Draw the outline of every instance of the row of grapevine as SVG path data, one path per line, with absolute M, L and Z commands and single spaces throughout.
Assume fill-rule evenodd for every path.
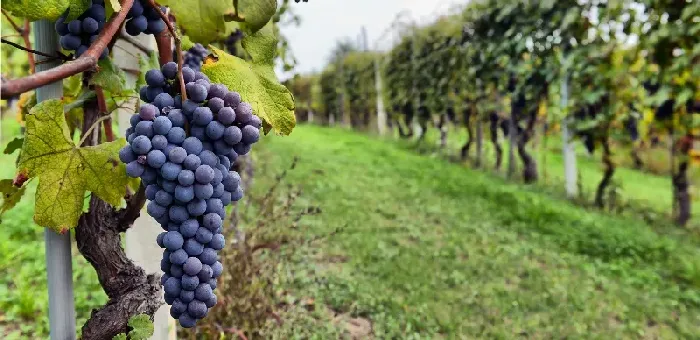
M 410 30 L 385 54 L 370 52 L 353 52 L 330 64 L 318 77 L 322 95 L 313 112 L 344 121 L 355 127 L 370 125 L 369 111 L 376 115 L 373 61 L 381 63 L 382 93 L 390 118 L 388 123 L 402 137 L 416 136 L 421 141 L 430 124 L 441 130 L 441 145 L 446 144 L 447 122 L 466 127 L 470 137 L 461 150 L 463 160 L 476 148 L 476 164 L 481 164 L 481 139 L 486 126 L 496 153 L 496 168 L 501 167 L 504 151 L 500 139 L 509 138 L 511 158 L 519 158 L 525 183 L 537 182 L 540 176 L 540 166 L 532 153 L 532 142 L 540 131 L 566 125 L 591 153 L 601 152 L 604 172 L 595 193 L 595 205 L 603 207 L 617 167 L 614 161 L 615 145 L 633 145 L 633 157 L 638 167 L 644 167 L 636 152 L 642 144 L 656 144 L 663 136 L 672 151 L 673 165 L 670 172 L 675 204 L 674 214 L 678 225 L 686 225 L 691 216 L 689 169 L 694 154 L 693 139 L 698 139 L 700 91 L 700 2 L 654 0 L 640 1 L 568 1 L 482 0 L 470 2 L 460 13 L 444 16 L 429 25 Z M 514 162 L 509 162 L 508 174 L 515 170 Z M 562 88 L 568 89 L 563 103 Z

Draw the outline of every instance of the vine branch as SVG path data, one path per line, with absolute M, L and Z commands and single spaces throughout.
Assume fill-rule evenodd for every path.
M 106 103 L 104 92 L 101 86 L 95 86 L 95 91 L 97 99 L 99 114 L 101 115 L 106 114 L 106 118 L 103 123 L 105 132 L 105 137 L 107 142 L 114 141 L 114 136 L 112 126 L 111 112 L 107 112 L 107 108 Z
M 21 32 L 22 39 L 24 40 L 25 46 L 29 49 L 31 49 L 31 42 L 29 36 L 31 30 L 30 25 L 29 19 L 25 19 L 24 22 L 24 27 L 22 31 Z M 35 68 L 36 64 L 35 60 L 34 55 L 28 53 L 28 62 L 30 67 L 30 71 L 32 74 L 35 73 Z
M 167 14 L 162 12 L 159 5 L 153 0 L 149 0 L 150 5 L 159 15 L 166 25 L 170 34 L 173 38 L 175 42 L 175 45 L 178 58 L 177 62 L 178 66 L 178 76 L 180 85 L 181 97 L 183 103 L 187 98 L 185 89 L 185 85 L 182 72 L 183 66 L 183 58 L 181 44 L 181 40 L 179 35 L 174 27 L 172 23 L 169 19 Z
M 134 0 L 123 0 L 121 10 L 114 15 L 107 23 L 95 42 L 93 42 L 86 52 L 74 61 L 68 62 L 57 67 L 42 71 L 23 78 L 7 81 L 3 81 L 0 87 L 0 98 L 7 99 L 26 92 L 88 70 L 94 69 L 102 52 L 112 40 L 124 21 L 128 12 L 131 8 Z

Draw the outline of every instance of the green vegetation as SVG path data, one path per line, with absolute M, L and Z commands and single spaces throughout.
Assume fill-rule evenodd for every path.
M 267 187 L 279 172 L 299 156 L 297 168 L 288 174 L 288 181 L 302 187 L 303 195 L 297 205 L 319 205 L 323 213 L 303 218 L 310 238 L 320 237 L 320 241 L 301 250 L 303 255 L 286 265 L 280 289 L 300 298 L 313 298 L 317 306 L 313 312 L 297 306 L 281 314 L 286 323 L 276 335 L 280 338 L 332 337 L 338 330 L 331 313 L 345 314 L 369 320 L 376 338 L 413 338 L 433 336 L 477 338 L 548 337 L 554 334 L 571 338 L 691 338 L 700 332 L 700 252 L 696 241 L 683 235 L 665 235 L 637 219 L 611 216 L 585 210 L 537 188 L 510 183 L 492 175 L 416 154 L 400 143 L 387 142 L 342 129 L 302 126 L 289 137 L 265 137 L 257 156 L 256 191 Z M 39 338 L 47 333 L 47 302 L 42 233 L 31 221 L 34 205 L 29 196 L 4 216 L 3 227 L 10 236 L 0 240 L 1 273 L 0 292 L 2 337 L 17 338 L 18 329 Z M 91 267 L 77 254 L 74 263 L 75 294 L 80 322 L 88 317 L 90 310 L 106 301 Z M 4 155 L 2 161 L 14 159 Z
M 309 222 L 317 235 L 326 235 L 338 227 L 344 230 L 327 240 L 320 254 L 314 254 L 312 264 L 305 259 L 296 265 L 294 275 L 296 288 L 316 297 L 336 310 L 349 312 L 372 320 L 374 334 L 379 338 L 404 338 L 440 334 L 449 338 L 458 335 L 468 338 L 507 338 L 519 335 L 540 339 L 553 335 L 574 338 L 691 338 L 699 332 L 700 305 L 697 243 L 679 237 L 659 235 L 639 220 L 613 217 L 596 212 L 588 212 L 556 198 L 461 166 L 419 156 L 388 143 L 345 130 L 303 126 L 290 137 L 272 138 L 264 143 L 265 175 L 257 181 L 262 181 L 297 154 L 301 157 L 297 170 L 290 175 L 290 180 L 303 186 L 307 200 L 321 206 L 323 213 Z
M 424 140 L 433 126 L 440 131 L 440 147 L 447 146 L 447 126 L 466 128 L 470 139 L 460 139 L 459 146 L 448 150 L 476 163 L 505 166 L 508 146 L 516 146 L 517 170 L 508 163 L 508 172 L 528 184 L 542 181 L 548 165 L 543 164 L 533 145 L 547 126 L 568 124 L 575 141 L 580 142 L 601 161 L 597 173 L 582 169 L 582 185 L 589 191 L 584 199 L 600 208 L 619 210 L 620 183 L 637 182 L 638 174 L 621 168 L 633 164 L 635 168 L 667 175 L 666 194 L 631 185 L 622 198 L 654 213 L 646 218 L 658 220 L 657 216 L 672 217 L 678 226 L 687 227 L 698 223 L 691 213 L 699 195 L 692 183 L 698 179 L 700 111 L 698 30 L 699 2 L 655 0 L 640 2 L 480 0 L 457 7 L 425 24 L 397 17 L 393 32 L 399 39 L 384 53 L 348 48 L 346 42 L 338 41 L 334 52 L 317 80 L 321 94 L 301 93 L 292 85 L 298 98 L 319 104 L 314 109 L 315 121 L 343 123 L 359 130 L 384 130 L 365 115 L 376 116 L 377 98 L 382 98 L 388 120 L 401 138 Z M 507 152 L 483 160 L 476 149 L 486 147 Z M 374 59 L 378 71 L 357 61 Z M 318 75 L 312 74 L 295 82 L 314 81 Z M 374 88 L 376 78 L 381 78 L 382 88 Z M 505 136 L 512 125 L 514 138 Z M 617 162 L 624 156 L 634 161 Z M 353 101 L 365 104 L 359 108 Z M 477 133 L 479 124 L 483 134 Z

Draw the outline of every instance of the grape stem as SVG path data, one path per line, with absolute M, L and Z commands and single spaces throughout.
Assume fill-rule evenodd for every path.
M 133 4 L 133 0 L 123 0 L 121 6 L 121 10 L 114 15 L 107 23 L 97 38 L 83 55 L 73 61 L 68 62 L 56 67 L 21 78 L 7 81 L 3 81 L 0 87 L 0 98 L 7 99 L 14 97 L 20 94 L 74 75 L 86 71 L 95 69 L 97 65 L 99 57 L 115 35 L 119 30 Z
M 3 15 L 7 18 L 8 21 L 15 30 L 16 31 L 20 34 L 23 34 L 23 29 L 16 24 L 7 11 L 3 8 L 1 10 Z
M 6 10 L 2 9 L 3 14 L 14 29 L 22 38 L 27 49 L 21 48 L 15 45 L 11 45 L 26 51 L 30 52 L 31 46 L 31 41 L 29 36 L 31 29 L 29 20 L 24 19 L 24 27 L 22 28 L 17 25 Z M 28 61 L 30 68 L 30 73 L 35 73 L 35 66 L 36 65 L 34 57 L 32 53 L 28 53 Z
M 23 39 L 26 47 L 31 50 L 31 42 L 29 36 L 31 29 L 30 23 L 28 19 L 24 19 L 24 27 L 21 33 Z M 32 74 L 35 73 L 35 64 L 36 66 L 34 55 L 28 53 L 28 62 L 30 67 L 30 71 Z
M 99 126 L 104 121 L 111 118 L 111 115 L 106 115 L 97 119 L 88 129 L 83 135 L 80 140 L 78 144 L 78 145 L 83 146 L 84 146 L 85 142 L 90 135 L 91 135 L 93 130 Z
M 182 72 L 183 66 L 183 57 L 181 45 L 181 39 L 177 31 L 174 27 L 172 23 L 169 19 L 167 14 L 162 12 L 159 5 L 153 0 L 149 0 L 148 2 L 155 11 L 159 14 L 161 18 L 165 23 L 167 27 L 175 42 L 175 46 L 177 53 L 178 58 L 177 62 L 178 66 L 178 77 L 180 85 L 181 99 L 183 103 L 187 98 L 184 80 Z

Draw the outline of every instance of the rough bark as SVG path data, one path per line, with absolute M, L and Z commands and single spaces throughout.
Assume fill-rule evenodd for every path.
M 424 119 L 419 119 L 419 125 L 421 129 L 420 133 L 418 137 L 418 141 L 420 142 L 424 140 L 427 133 L 428 125 L 428 120 Z
M 532 183 L 538 180 L 537 162 L 527 149 L 527 144 L 533 137 L 537 111 L 536 110 L 532 110 L 529 115 L 526 127 L 519 136 L 517 143 L 517 148 L 519 156 L 523 164 L 523 179 L 525 183 Z
M 490 140 L 494 147 L 496 154 L 496 158 L 495 169 L 500 170 L 502 162 L 502 157 L 503 151 L 501 146 L 499 142 L 498 133 L 498 128 L 499 118 L 496 112 L 492 112 L 489 114 L 490 126 L 489 124 Z
M 474 163 L 476 167 L 480 167 L 482 163 L 483 145 L 483 123 L 481 119 L 477 115 L 476 120 L 476 157 Z
M 82 327 L 82 340 L 109 339 L 120 333 L 128 331 L 127 322 L 132 316 L 144 313 L 152 317 L 163 302 L 159 274 L 146 275 L 145 271 L 128 259 L 120 243 L 120 233 L 125 232 L 139 215 L 138 211 L 128 207 L 118 211 L 108 204 L 95 196 L 90 199 L 90 211 L 82 216 L 76 229 L 76 241 L 80 252 L 95 269 L 100 283 L 109 299 L 106 305 L 92 311 L 90 318 Z M 145 195 L 141 189 L 129 202 L 129 207 L 142 206 L 145 201 Z
M 448 122 L 449 120 L 446 113 L 442 113 L 439 118 L 438 127 L 440 131 L 440 150 L 442 150 L 446 149 L 447 145 L 448 131 Z
M 107 304 L 92 311 L 91 316 L 82 327 L 82 340 L 100 339 L 109 339 L 128 330 L 127 322 L 132 316 L 143 313 L 152 316 L 163 302 L 159 274 L 146 275 L 145 271 L 128 259 L 122 247 L 120 234 L 128 229 L 139 216 L 146 199 L 145 190 L 142 186 L 135 194 L 128 196 L 126 208 L 118 210 L 94 195 L 91 197 L 89 211 L 81 216 L 75 232 L 76 241 L 79 251 L 96 270 L 100 284 L 109 298 Z M 96 101 L 88 101 L 84 106 L 84 133 L 97 119 L 99 114 Z M 85 139 L 84 146 L 96 145 L 98 141 L 99 129 L 94 129 L 95 134 Z
M 610 184 L 612 180 L 615 170 L 615 166 L 612 160 L 609 139 L 606 132 L 601 144 L 602 144 L 602 160 L 604 167 L 603 177 L 600 182 L 597 188 L 595 195 L 595 205 L 600 208 L 604 208 L 605 204 L 604 196 L 607 188 Z
M 633 144 L 632 149 L 630 154 L 631 156 L 634 164 L 634 168 L 638 170 L 642 169 L 644 167 L 644 163 L 640 156 L 639 155 L 639 147 Z
M 418 110 L 419 115 L 418 119 L 418 123 L 421 129 L 420 134 L 418 137 L 418 141 L 421 142 L 423 141 L 427 133 L 428 127 L 428 123 L 430 119 L 430 113 L 427 107 L 423 106 L 421 106 Z
M 517 139 L 516 137 L 518 128 L 517 127 L 515 119 L 511 116 L 508 120 L 508 135 L 509 139 L 508 162 L 507 177 L 510 178 L 512 177 L 516 170 L 515 157 L 515 150 L 517 146 Z
M 690 219 L 691 215 L 691 199 L 689 191 L 688 170 L 689 166 L 688 153 L 692 146 L 692 136 L 688 135 L 681 139 L 679 147 L 679 152 L 681 160 L 678 166 L 678 170 L 673 173 L 672 183 L 673 183 L 677 208 L 677 214 L 675 220 L 679 226 L 685 226 Z
M 397 119 L 397 125 L 399 130 L 399 134 L 401 138 L 406 139 L 412 137 L 414 133 L 412 124 L 414 116 L 413 109 L 412 105 L 410 103 L 406 103 L 401 109 L 404 119 L 405 128 L 402 125 L 400 119 Z
M 473 112 L 472 112 L 471 108 L 465 108 L 464 113 L 464 117 L 465 125 L 467 132 L 467 139 L 466 143 L 462 146 L 460 154 L 461 156 L 461 160 L 466 160 L 469 156 L 469 152 L 474 139 L 474 128 L 472 124 L 472 116 Z

